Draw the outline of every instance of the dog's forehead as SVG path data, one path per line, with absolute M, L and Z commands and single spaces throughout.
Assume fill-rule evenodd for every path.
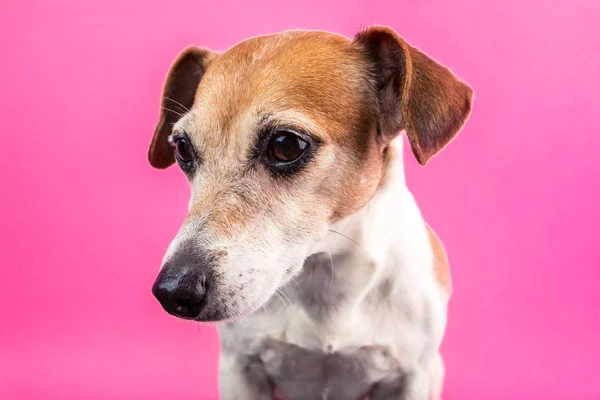
M 211 140 L 222 143 L 236 143 L 238 147 L 245 147 L 252 138 L 253 127 L 260 120 L 268 117 L 292 122 L 303 126 L 326 139 L 346 131 L 361 117 L 356 114 L 369 90 L 364 58 L 349 39 L 335 34 L 310 31 L 294 31 L 258 37 L 241 42 L 213 60 L 198 87 L 194 104 L 191 124 L 198 135 L 205 136 L 203 140 Z

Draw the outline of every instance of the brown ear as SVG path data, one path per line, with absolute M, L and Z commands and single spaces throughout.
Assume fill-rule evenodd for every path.
M 198 85 L 204 74 L 209 63 L 216 55 L 207 50 L 192 46 L 184 50 L 173 63 L 167 76 L 163 89 L 160 118 L 155 130 L 148 153 L 148 158 L 151 165 L 156 168 L 166 168 L 175 162 L 173 151 L 168 141 L 173 125 L 180 117 L 191 109 L 193 104 Z
M 408 44 L 391 29 L 386 27 L 373 27 L 357 33 L 354 42 L 368 57 L 373 66 L 373 78 L 379 95 L 383 134 L 389 141 L 402 130 L 406 130 L 413 153 L 420 164 L 424 165 L 436 154 L 451 141 L 464 124 L 471 110 L 473 91 L 469 86 L 455 77 L 449 70 Z

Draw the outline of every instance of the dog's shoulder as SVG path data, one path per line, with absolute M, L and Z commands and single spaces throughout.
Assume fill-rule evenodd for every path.
M 452 282 L 450 268 L 448 258 L 444 244 L 430 225 L 426 223 L 426 227 L 430 243 L 434 256 L 434 273 L 439 283 L 448 294 L 452 294 Z

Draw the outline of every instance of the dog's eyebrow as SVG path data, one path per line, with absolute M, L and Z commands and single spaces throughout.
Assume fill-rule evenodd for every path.
M 270 120 L 272 116 L 272 114 L 267 112 L 262 111 L 258 111 L 256 114 L 257 122 L 257 126 L 259 129 L 263 127 Z
M 172 133 L 183 132 L 187 131 L 188 125 L 189 127 L 189 118 L 186 116 L 184 116 L 178 120 L 173 124 L 172 129 Z
M 308 135 L 315 140 L 320 142 L 324 142 L 324 139 L 318 127 L 312 120 L 301 113 L 294 110 L 289 110 L 278 113 L 274 113 L 261 111 L 256 112 L 256 136 L 263 136 L 266 132 L 280 129 L 281 130 L 290 130 L 300 134 Z

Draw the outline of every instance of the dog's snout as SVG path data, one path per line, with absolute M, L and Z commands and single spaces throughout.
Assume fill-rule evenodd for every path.
M 207 287 L 206 284 L 206 276 L 202 267 L 195 265 L 180 265 L 166 264 L 161 271 L 152 288 L 152 292 L 162 306 L 169 314 L 182 318 L 189 319 L 193 319 L 199 316 L 205 304 Z

